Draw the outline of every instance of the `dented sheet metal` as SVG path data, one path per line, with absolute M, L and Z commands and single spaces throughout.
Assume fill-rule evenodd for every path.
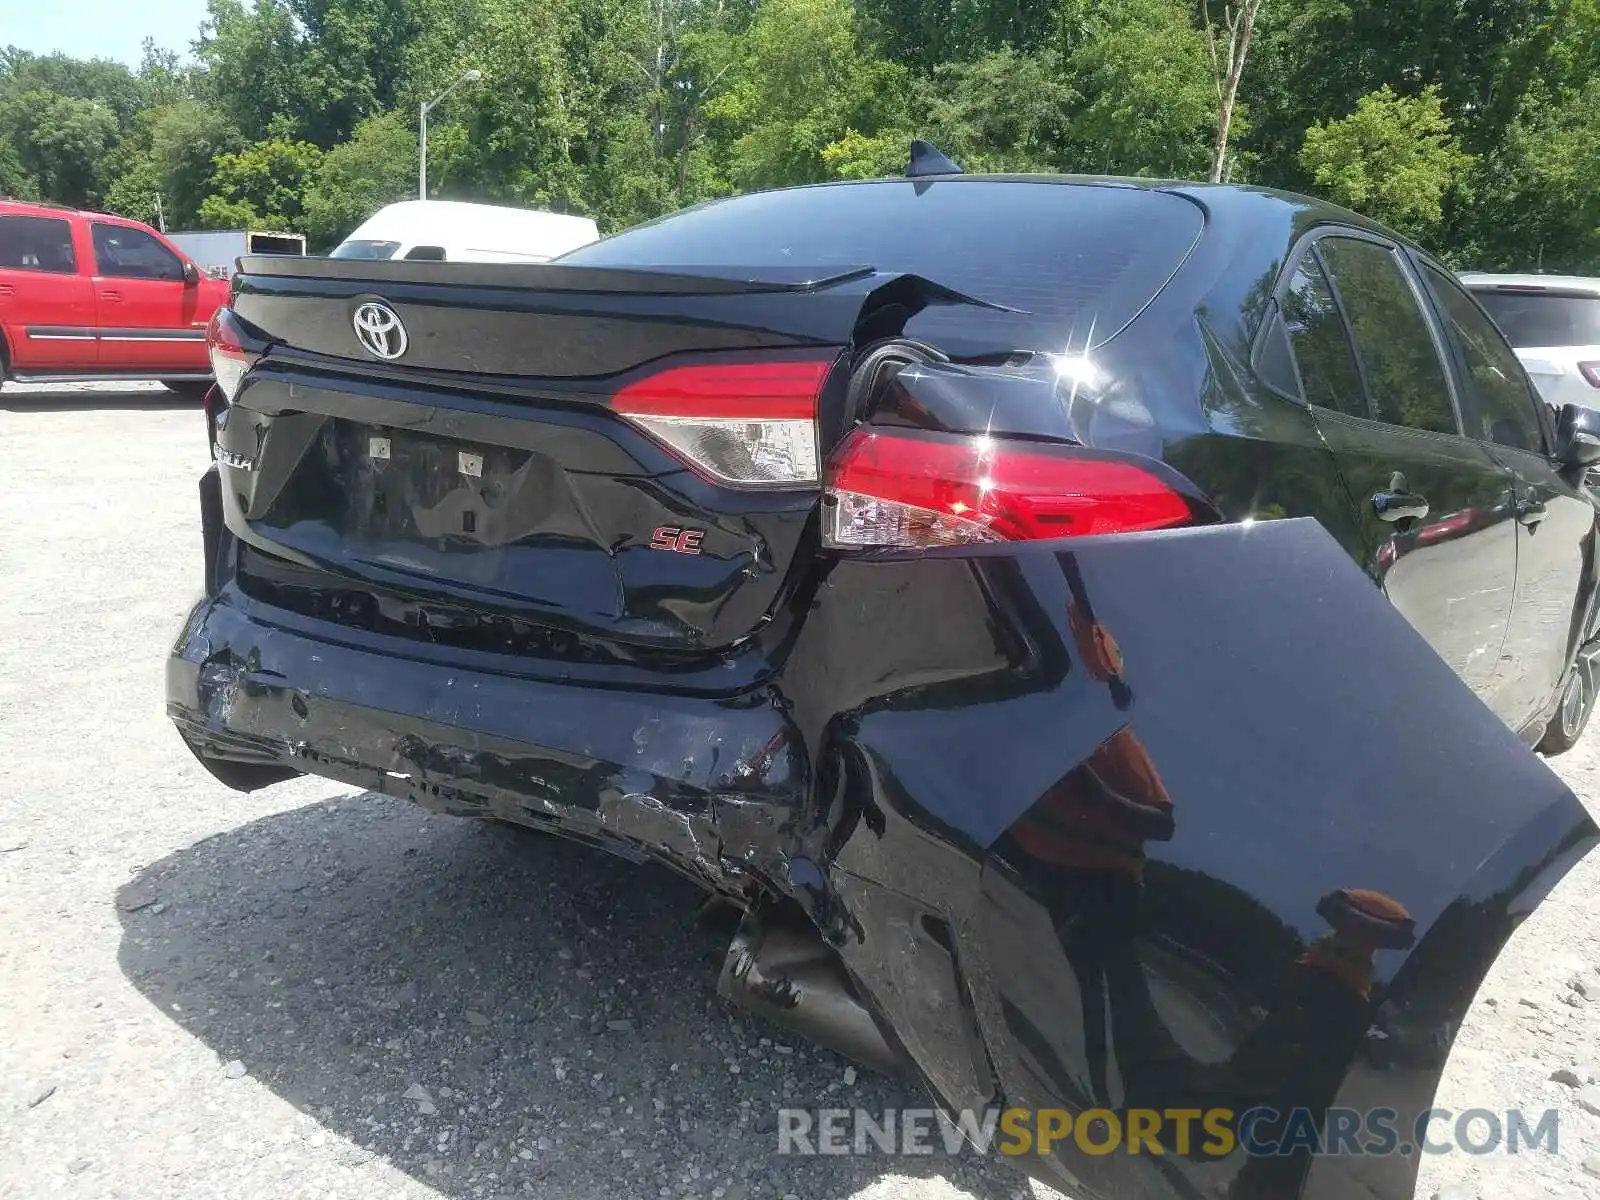
M 1305 520 L 831 563 L 772 678 L 721 697 L 551 682 L 418 661 L 381 639 L 320 642 L 223 582 L 194 614 L 168 665 L 169 710 L 203 758 L 321 773 L 447 809 L 509 816 L 632 854 L 647 854 L 745 902 L 760 894 L 802 907 L 848 967 L 858 991 L 945 1105 L 1112 1110 L 1387 1105 L 1406 1115 L 1426 1109 L 1467 1004 L 1514 924 L 1597 837 L 1582 805 L 1458 680 L 1317 523 Z M 1080 1197 L 1363 1196 L 1411 1200 L 1417 1160 L 1086 1155 L 1062 1141 L 1055 1156 L 1026 1164 Z

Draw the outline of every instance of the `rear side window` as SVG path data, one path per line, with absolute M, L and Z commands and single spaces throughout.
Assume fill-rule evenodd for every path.
M 404 257 L 408 260 L 444 261 L 446 257 L 444 248 L 440 246 L 418 245 L 411 248 Z
M 1283 309 L 1305 398 L 1310 404 L 1355 416 L 1367 416 L 1360 376 L 1346 329 L 1329 285 L 1313 251 L 1305 251 L 1288 283 Z
M 691 208 L 579 248 L 555 260 L 565 265 L 675 268 L 874 267 L 880 271 L 914 273 L 970 297 L 1045 319 L 1077 348 L 1103 341 L 1135 316 L 1182 263 L 1205 226 L 1200 207 L 1181 197 L 1148 189 L 1044 182 L 951 179 L 938 181 L 890 180 L 812 186 L 739 196 Z
M 65 219 L 24 216 L 0 216 L 0 268 L 27 270 L 54 273 L 75 273 L 76 267 L 69 222 Z
M 1546 292 L 1475 289 L 1475 295 L 1513 346 L 1520 348 L 1600 345 L 1600 297 Z
M 1459 434 L 1452 405 L 1448 379 L 1432 333 L 1414 291 L 1392 250 L 1375 243 L 1344 237 L 1323 237 L 1316 245 L 1344 309 L 1363 370 L 1373 417 L 1387 423 L 1438 433 Z
M 149 233 L 135 228 L 98 223 L 91 225 L 93 244 L 100 275 L 107 276 L 172 280 L 183 280 L 183 261 Z
M 1515 354 L 1502 335 L 1450 275 L 1426 263 L 1423 270 L 1441 305 L 1442 311 L 1461 352 L 1468 376 L 1471 404 L 1464 413 L 1468 435 L 1518 449 L 1543 452 L 1543 436 L 1535 408 L 1535 395 Z

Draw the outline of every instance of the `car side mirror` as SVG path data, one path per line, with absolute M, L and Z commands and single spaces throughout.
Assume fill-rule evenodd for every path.
M 1600 411 L 1581 405 L 1569 403 L 1561 408 L 1557 422 L 1556 459 L 1564 469 L 1582 472 L 1600 461 Z
M 186 286 L 197 286 L 200 280 L 200 273 L 195 263 L 185 259 L 182 272 L 184 282 Z

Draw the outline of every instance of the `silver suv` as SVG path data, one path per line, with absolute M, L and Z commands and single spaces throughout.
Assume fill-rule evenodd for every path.
M 1461 278 L 1505 334 L 1546 400 L 1558 408 L 1568 402 L 1600 409 L 1600 278 L 1545 275 L 1465 273 Z

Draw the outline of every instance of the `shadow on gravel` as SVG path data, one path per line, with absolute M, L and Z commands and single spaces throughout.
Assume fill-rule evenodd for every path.
M 63 391 L 55 393 L 6 392 L 0 395 L 0 410 L 20 413 L 110 411 L 128 412 L 163 411 L 188 408 L 200 412 L 199 401 L 168 392 L 149 392 Z
M 695 923 L 699 889 L 669 873 L 505 826 L 433 816 L 398 801 L 365 794 L 315 804 L 219 834 L 148 867 L 118 894 L 122 971 L 171 1019 L 358 1149 L 339 1152 L 346 1167 L 379 1156 L 450 1197 L 538 1194 L 586 1198 L 681 1195 L 829 1197 L 848 1196 L 885 1175 L 942 1176 L 988 1200 L 1026 1192 L 1021 1175 L 976 1157 L 795 1157 L 776 1154 L 778 1106 L 896 1108 L 927 1104 L 919 1088 L 866 1073 L 846 1087 L 844 1060 L 802 1044 L 785 1053 L 760 1039 L 781 1037 L 716 997 L 714 984 L 727 936 Z

